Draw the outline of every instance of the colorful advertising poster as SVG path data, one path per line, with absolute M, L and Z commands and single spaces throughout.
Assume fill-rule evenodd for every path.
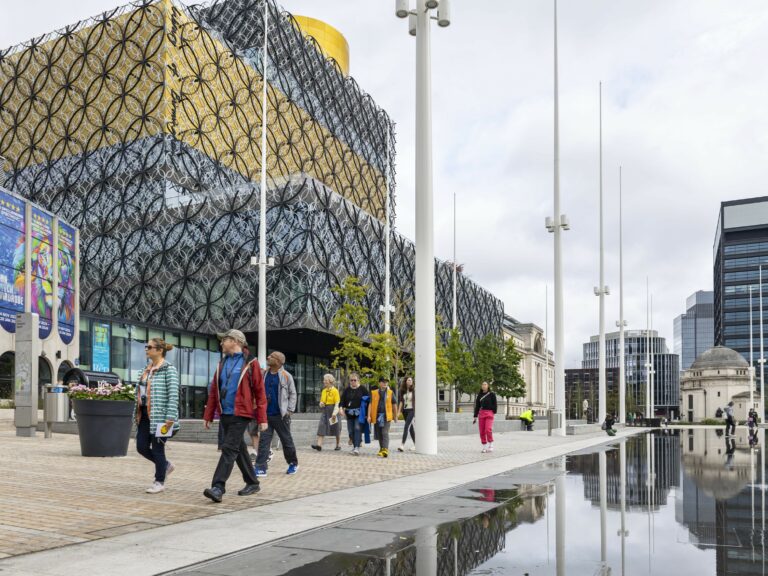
M 59 282 L 58 293 L 58 332 L 63 342 L 68 345 L 74 337 L 75 307 L 74 274 L 76 273 L 74 265 L 75 253 L 75 229 L 59 221 L 58 226 L 58 278 Z
M 110 324 L 94 322 L 92 337 L 93 337 L 92 346 L 93 370 L 99 372 L 109 372 L 111 367 L 110 364 Z
M 7 331 L 13 333 L 16 329 L 16 313 L 24 311 L 24 283 L 25 249 L 24 233 L 25 227 L 25 202 L 13 196 L 0 189 L 0 326 Z
M 41 339 L 47 338 L 51 332 L 52 326 L 53 294 L 52 286 L 53 270 L 53 254 L 52 250 L 53 232 L 53 216 L 33 206 L 31 217 L 31 272 L 32 276 L 31 297 L 31 312 L 39 314 L 39 335 Z

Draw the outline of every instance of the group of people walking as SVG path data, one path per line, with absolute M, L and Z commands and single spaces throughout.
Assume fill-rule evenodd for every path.
M 348 440 L 353 455 L 358 457 L 364 438 L 366 443 L 370 443 L 370 426 L 374 427 L 374 439 L 378 440 L 379 446 L 378 456 L 384 458 L 389 456 L 389 434 L 392 421 L 400 420 L 401 415 L 404 420 L 403 436 L 399 451 L 404 452 L 409 433 L 414 445 L 410 448 L 415 451 L 415 431 L 413 425 L 415 405 L 415 390 L 413 377 L 404 378 L 397 393 L 391 389 L 387 378 L 380 378 L 377 386 L 370 391 L 361 383 L 359 374 L 353 371 L 349 376 L 349 386 L 345 388 L 341 394 L 335 386 L 335 378 L 330 374 L 326 374 L 323 379 L 323 388 L 319 405 L 321 414 L 318 426 L 316 443 L 310 446 L 320 452 L 323 447 L 323 441 L 326 436 L 336 437 L 335 451 L 341 450 L 341 421 L 339 417 L 346 419 Z
M 245 485 L 237 494 L 244 497 L 260 491 L 259 479 L 267 476 L 273 437 L 278 436 L 287 465 L 286 475 L 297 474 L 299 467 L 297 452 L 291 433 L 291 416 L 296 410 L 297 396 L 294 378 L 284 367 L 286 359 L 283 353 L 274 350 L 267 358 L 267 368 L 263 371 L 256 358 L 249 354 L 245 335 L 240 330 L 232 329 L 218 335 L 223 356 L 217 367 L 210 385 L 203 420 L 208 430 L 217 415 L 219 419 L 219 446 L 221 453 L 209 487 L 204 490 L 204 495 L 215 503 L 222 502 L 230 476 L 237 465 Z M 370 391 L 362 384 L 359 374 L 351 372 L 348 385 L 340 394 L 333 374 L 324 374 L 316 442 L 311 448 L 321 452 L 326 435 L 336 439 L 334 450 L 341 450 L 341 422 L 345 420 L 352 455 L 359 456 L 363 441 L 370 444 L 371 428 L 379 446 L 378 457 L 389 457 L 391 423 L 402 418 L 404 425 L 399 451 L 405 451 L 408 437 L 413 441 L 410 450 L 415 450 L 414 420 L 416 401 L 416 388 L 412 377 L 403 378 L 397 391 L 391 388 L 388 378 L 382 377 Z M 165 456 L 165 442 L 179 431 L 179 377 L 177 369 L 166 360 L 166 355 L 174 347 L 160 338 L 152 338 L 145 347 L 147 366 L 140 376 L 136 395 L 135 418 L 137 426 L 136 448 L 139 453 L 155 465 L 154 483 L 145 491 L 151 495 L 164 491 L 166 479 L 176 468 Z M 493 422 L 497 409 L 497 400 L 488 383 L 484 381 L 475 403 L 474 418 L 478 421 L 483 452 L 493 452 Z M 247 432 L 258 446 L 254 465 L 243 437 Z

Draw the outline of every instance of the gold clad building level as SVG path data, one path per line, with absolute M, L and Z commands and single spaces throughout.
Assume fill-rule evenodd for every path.
M 327 58 L 335 61 L 339 66 L 342 72 L 345 76 L 349 75 L 350 66 L 349 59 L 349 45 L 345 37 L 334 27 L 320 20 L 305 16 L 294 16 L 294 20 L 303 34 L 307 37 L 314 39 L 320 47 L 321 51 Z

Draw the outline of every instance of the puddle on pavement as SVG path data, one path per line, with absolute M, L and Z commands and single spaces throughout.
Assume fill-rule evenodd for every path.
M 750 449 L 746 430 L 727 440 L 717 429 L 660 430 L 484 479 L 438 495 L 388 508 L 329 528 L 314 531 L 177 572 L 189 576 L 217 575 L 366 576 L 521 575 L 668 575 L 686 576 L 765 575 L 765 487 L 764 430 L 758 446 Z

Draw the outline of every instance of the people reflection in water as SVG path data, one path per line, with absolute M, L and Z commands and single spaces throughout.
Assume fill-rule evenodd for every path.
M 736 445 L 735 439 L 732 437 L 726 437 L 726 460 L 725 465 L 726 469 L 731 470 L 735 469 L 733 464 Z

